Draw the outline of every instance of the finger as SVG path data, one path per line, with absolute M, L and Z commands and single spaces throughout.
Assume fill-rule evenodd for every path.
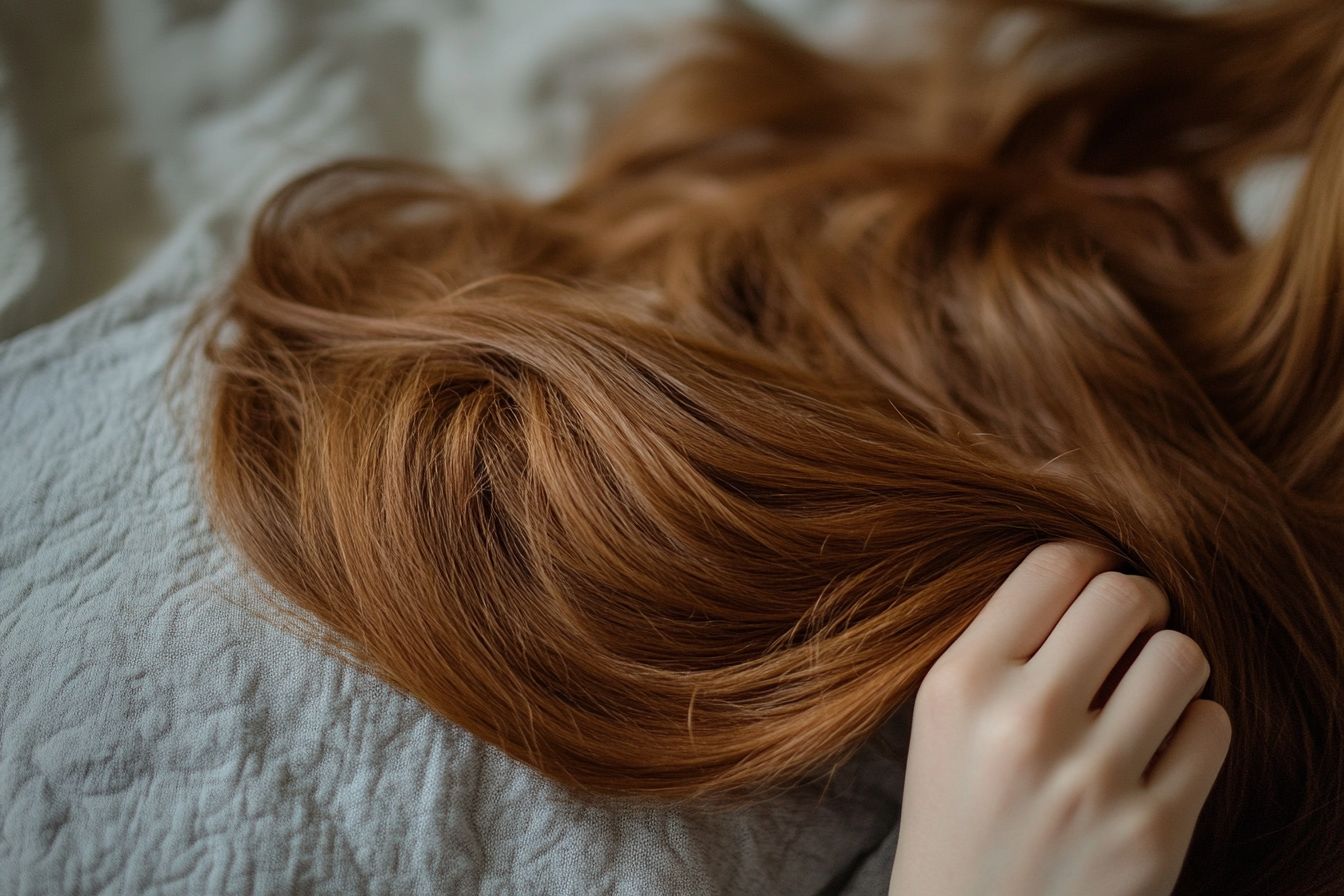
M 1124 776 L 1139 779 L 1190 703 L 1203 688 L 1209 673 L 1209 665 L 1198 645 L 1188 637 L 1171 630 L 1162 630 L 1151 637 L 1103 709 L 1093 732 L 1097 744 L 1116 759 Z
M 1187 707 L 1178 723 L 1164 752 L 1157 758 L 1148 774 L 1148 789 L 1178 812 L 1176 821 L 1192 826 L 1214 784 L 1228 752 L 1232 732 L 1230 719 L 1223 706 L 1208 700 L 1196 700 Z
M 1104 572 L 1091 580 L 1064 614 L 1028 665 L 1033 673 L 1058 684 L 1067 703 L 1085 709 L 1090 706 L 1110 674 L 1140 634 L 1161 628 L 1167 621 L 1169 604 L 1161 589 L 1147 578 L 1114 572 Z
M 1092 578 L 1117 565 L 1118 557 L 1099 548 L 1074 542 L 1061 542 L 1044 545 L 1032 551 L 1006 579 L 958 641 L 961 648 L 994 657 L 1026 660 L 1038 650 L 1069 606 Z

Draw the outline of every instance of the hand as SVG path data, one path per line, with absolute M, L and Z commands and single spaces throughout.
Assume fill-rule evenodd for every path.
M 1226 755 L 1232 730 L 1225 709 L 1209 700 L 1197 700 L 1210 671 L 1201 649 L 1188 637 L 1164 628 L 1168 602 L 1152 580 L 1113 572 L 1114 558 L 1100 550 L 1075 544 L 1052 544 L 1037 549 L 1011 574 L 964 633 L 933 666 L 917 695 L 904 791 L 903 815 L 890 887 L 891 896 L 1170 896 L 1201 810 Z M 1137 643 L 1143 646 L 1104 704 L 1097 707 L 1117 668 Z

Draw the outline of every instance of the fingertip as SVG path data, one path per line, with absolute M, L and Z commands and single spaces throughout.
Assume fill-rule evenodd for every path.
M 1160 654 L 1179 676 L 1187 681 L 1193 689 L 1189 694 L 1196 694 L 1203 689 L 1211 673 L 1211 665 L 1199 644 L 1186 634 L 1170 629 L 1162 629 L 1153 634 L 1149 639 L 1144 649 Z

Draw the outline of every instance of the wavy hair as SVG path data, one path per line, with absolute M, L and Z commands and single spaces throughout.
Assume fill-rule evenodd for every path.
M 206 337 L 214 376 L 202 463 L 215 522 L 252 568 L 343 655 L 509 754 L 579 791 L 680 797 L 750 796 L 822 773 L 852 754 L 903 701 L 1011 569 L 1036 545 L 1066 537 L 1106 546 L 1167 590 L 1175 625 L 1204 647 L 1213 669 L 1207 694 L 1228 708 L 1236 729 L 1229 759 L 1203 814 L 1178 893 L 1314 894 L 1344 892 L 1344 305 L 1344 4 L 1298 0 L 1199 15 L 1059 0 L 954 2 L 942 51 L 924 60 L 877 63 L 826 57 L 764 21 L 734 17 L 705 25 L 697 50 L 655 81 L 598 141 L 572 187 L 555 199 L 531 203 L 407 162 L 354 160 L 294 181 L 267 205 Z M 1288 152 L 1310 160 L 1296 199 L 1273 238 L 1252 244 L 1234 216 L 1228 185 L 1258 159 Z

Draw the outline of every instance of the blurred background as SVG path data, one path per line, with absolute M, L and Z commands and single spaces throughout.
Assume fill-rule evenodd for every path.
M 0 0 L 0 339 L 55 318 L 111 289 L 190 215 L 210 217 L 218 234 L 233 242 L 263 196 L 304 168 L 345 155 L 394 155 L 441 163 L 466 177 L 492 181 L 534 197 L 556 192 L 573 169 L 595 118 L 609 111 L 677 53 L 676 24 L 745 5 L 743 0 Z M 928 45 L 926 25 L 939 0 L 753 0 L 750 5 L 825 48 L 873 57 L 916 52 Z M 1254 235 L 1267 233 L 1301 170 L 1297 159 L 1270 159 L 1250 173 L 1238 189 L 1245 218 Z M 1211 7 L 1217 0 L 1182 0 L 1185 7 Z
M 472 178 L 495 181 L 532 196 L 557 191 L 580 155 L 592 121 L 670 60 L 672 25 L 726 8 L 714 0 L 0 0 L 0 339 L 54 318 L 111 289 L 188 216 L 208 215 L 240 225 L 266 193 L 304 168 L 344 155 L 387 154 L 436 161 Z M 891 53 L 917 46 L 918 22 L 929 4 L 852 0 L 754 0 L 753 6 L 821 44 L 854 52 Z

